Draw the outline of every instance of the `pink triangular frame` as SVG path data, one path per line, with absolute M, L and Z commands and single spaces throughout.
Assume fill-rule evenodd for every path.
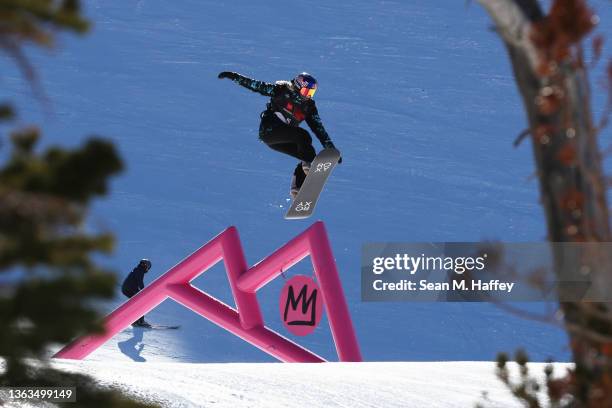
M 362 361 L 356 336 L 324 224 L 319 220 L 293 239 L 252 267 L 248 268 L 238 233 L 235 227 L 228 228 L 157 279 L 135 296 L 115 310 L 104 319 L 105 334 L 99 335 L 88 335 L 77 339 L 58 352 L 54 357 L 80 360 L 86 357 L 141 316 L 151 311 L 169 297 L 283 362 L 323 362 L 323 358 L 265 327 L 256 294 L 258 290 L 292 266 L 310 255 L 315 275 L 320 286 L 332 334 L 340 361 Z M 221 260 L 224 262 L 237 310 L 193 286 L 189 283 Z

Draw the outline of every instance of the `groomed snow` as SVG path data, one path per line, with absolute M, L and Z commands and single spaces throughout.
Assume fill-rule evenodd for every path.
M 425 407 L 429 408 L 474 407 L 477 402 L 483 402 L 482 393 L 487 392 L 486 407 L 521 407 L 495 375 L 495 364 L 491 362 L 426 362 L 293 364 L 257 363 L 211 364 L 163 363 L 106 362 L 57 360 L 57 366 L 65 370 L 76 371 L 90 374 L 106 385 L 118 386 L 133 395 L 157 402 L 165 407 L 293 407 L 348 407 L 352 408 L 369 407 Z M 536 363 L 529 365 L 533 372 L 543 376 L 544 363 Z M 566 370 L 567 364 L 557 364 L 556 371 L 559 375 Z

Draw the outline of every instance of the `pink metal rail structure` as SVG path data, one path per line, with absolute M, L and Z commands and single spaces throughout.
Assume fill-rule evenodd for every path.
M 361 354 L 324 224 L 319 221 L 254 266 L 248 269 L 238 233 L 235 227 L 228 228 L 153 282 L 139 293 L 107 316 L 104 321 L 105 333 L 101 335 L 87 335 L 77 339 L 58 352 L 54 357 L 72 359 L 83 359 L 133 322 L 156 307 L 169 297 L 283 362 L 324 362 L 323 358 L 304 348 L 264 326 L 256 292 L 283 272 L 309 255 L 320 287 L 327 313 L 332 335 L 340 361 L 361 361 Z M 237 310 L 196 288 L 189 283 L 222 259 L 224 262 Z

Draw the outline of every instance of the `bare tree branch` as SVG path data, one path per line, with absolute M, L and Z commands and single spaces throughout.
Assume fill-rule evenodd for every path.
M 530 129 L 524 129 L 516 138 L 513 144 L 514 147 L 518 147 L 524 140 L 526 137 L 530 135 Z
M 495 23 L 498 32 L 502 37 L 506 43 L 523 50 L 527 56 L 531 67 L 536 67 L 538 62 L 537 52 L 534 45 L 530 40 L 530 31 L 531 23 L 542 17 L 542 13 L 538 3 L 534 0 L 519 0 L 515 1 L 503 0 L 478 0 L 484 8 L 488 11 Z

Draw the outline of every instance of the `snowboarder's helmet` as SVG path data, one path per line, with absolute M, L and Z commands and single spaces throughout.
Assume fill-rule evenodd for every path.
M 139 266 L 142 267 L 147 271 L 151 268 L 152 265 L 150 260 L 146 259 L 143 259 L 139 262 Z
M 317 82 L 315 78 L 311 75 L 305 72 L 303 72 L 295 77 L 292 81 L 292 83 L 298 92 L 303 96 L 308 98 L 312 98 L 315 93 L 317 89 Z

